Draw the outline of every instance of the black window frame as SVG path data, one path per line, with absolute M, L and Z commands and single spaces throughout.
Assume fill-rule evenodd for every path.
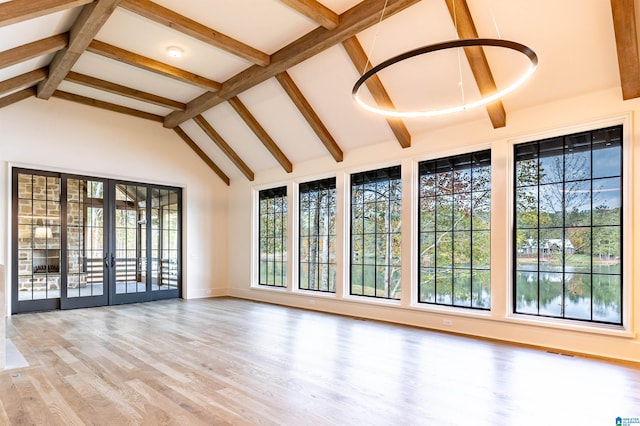
M 336 190 L 336 177 L 332 177 L 298 184 L 298 193 L 298 288 L 304 290 L 328 293 L 335 293 L 337 272 L 336 251 L 337 238 L 336 231 L 336 203 L 337 199 Z M 311 199 L 305 207 L 304 203 L 305 194 L 316 194 L 315 207 L 311 209 Z M 307 280 L 304 280 L 305 265 L 307 272 Z M 307 220 L 303 221 L 303 215 L 309 216 Z M 315 270 L 314 278 L 311 279 L 312 270 Z M 312 211 L 315 212 L 312 223 L 311 217 Z M 321 226 L 323 231 L 326 229 L 326 233 L 321 232 Z M 303 223 L 308 226 L 304 229 Z
M 624 138 L 623 125 L 617 125 L 514 145 L 514 156 L 513 239 L 512 245 L 513 263 L 513 274 L 512 309 L 515 314 L 545 317 L 563 320 L 622 326 L 624 321 L 624 202 Z M 594 266 L 595 249 L 594 242 L 601 245 L 601 240 L 594 238 L 594 230 L 607 231 L 603 228 L 618 228 L 618 237 L 613 244 L 619 246 L 617 273 L 596 273 Z M 614 321 L 594 316 L 594 277 L 601 285 L 605 280 L 606 276 L 610 284 L 612 279 L 618 281 L 618 293 L 619 319 Z M 596 207 L 594 203 L 595 194 L 601 191 L 610 191 L 610 189 L 598 189 L 594 185 L 607 185 L 604 181 L 617 179 L 619 183 L 617 190 L 619 199 L 618 214 L 610 217 L 617 217 L 617 224 L 600 223 L 594 222 Z M 560 225 L 540 226 L 541 186 L 550 186 L 555 184 L 562 185 L 562 216 Z M 562 275 L 562 283 L 560 314 L 541 313 L 541 291 L 540 274 L 553 275 Z M 526 272 L 537 273 L 537 313 L 531 312 L 532 308 L 526 309 L 518 309 L 519 292 L 518 287 L 518 274 Z M 531 198 L 536 197 L 538 213 L 537 218 L 537 227 L 520 226 L 523 220 L 518 218 L 519 188 L 537 188 L 537 193 L 531 192 Z M 568 229 L 574 232 L 588 229 L 589 238 L 585 240 L 589 250 L 589 271 L 567 264 L 567 254 L 579 253 L 580 245 L 574 245 L 567 236 Z M 567 299 L 585 290 L 571 283 L 576 275 L 583 283 L 588 275 L 590 305 L 588 318 L 567 314 Z M 583 192 L 589 194 L 589 207 L 588 224 L 582 223 L 567 211 L 567 194 Z M 554 271 L 540 260 L 540 253 L 559 254 L 554 252 L 551 239 L 545 238 L 551 231 L 544 235 L 541 230 L 559 230 L 563 233 L 559 240 L 562 247 L 558 250 L 562 258 L 562 270 Z M 554 157 L 553 152 L 562 153 L 562 173 L 563 177 L 561 181 L 540 182 L 544 177 L 540 167 L 541 162 Z M 519 257 L 525 249 L 523 237 L 527 230 L 537 231 L 536 240 L 530 244 L 537 257 L 536 269 L 526 270 L 524 266 L 518 266 Z M 615 167 L 619 170 L 618 174 L 593 175 L 596 164 L 607 161 L 605 153 L 599 151 L 611 146 L 619 150 Z M 535 158 L 538 166 L 536 182 L 525 185 L 518 185 L 518 161 L 529 161 Z M 581 152 L 588 152 L 589 161 L 588 166 L 567 168 L 567 159 L 577 158 Z M 566 179 L 568 171 L 577 176 L 573 179 Z M 588 170 L 588 178 L 578 176 Z M 567 266 L 574 268 L 567 272 Z
M 397 237 L 399 247 L 402 247 L 401 239 L 402 183 L 401 166 L 399 165 L 379 169 L 351 174 L 350 185 L 350 241 L 349 294 L 353 296 L 361 296 L 379 299 L 400 300 L 402 288 L 401 260 L 401 252 L 396 256 L 398 260 L 395 264 L 390 260 L 394 257 L 389 247 L 392 243 L 392 237 Z M 374 222 L 373 232 L 365 232 L 368 226 L 364 214 L 365 204 L 375 204 L 374 210 L 377 215 L 377 201 L 365 201 L 364 190 L 361 196 L 357 194 L 359 186 L 375 184 L 376 186 L 382 182 L 387 182 L 391 192 L 391 181 L 395 182 L 398 194 L 392 197 L 390 193 L 387 198 L 389 213 L 389 227 L 383 232 L 379 232 Z M 378 263 L 378 257 L 379 235 L 386 235 L 387 240 L 387 264 Z M 367 236 L 374 241 L 374 264 L 365 263 L 366 254 L 364 249 Z M 389 231 L 392 219 L 390 210 L 392 202 L 397 204 L 397 210 L 399 230 L 394 233 Z M 362 208 L 362 233 L 354 233 L 355 210 L 358 206 Z M 365 294 L 366 269 L 371 271 L 373 267 L 373 294 Z M 390 286 L 378 286 L 378 268 L 387 268 L 386 275 Z M 391 285 L 394 273 L 398 273 L 397 290 L 394 292 Z M 361 245 L 363 249 L 361 254 L 353 249 Z M 360 283 L 354 283 L 354 276 L 360 276 Z M 362 266 L 360 274 L 354 274 L 354 270 Z M 355 243 L 357 237 L 362 237 L 362 244 Z M 360 285 L 360 292 L 354 291 L 354 285 Z
M 258 272 L 257 285 L 270 287 L 283 288 L 287 288 L 287 220 L 288 222 L 287 189 L 286 185 L 268 189 L 260 190 L 258 194 Z M 263 247 L 267 244 L 267 253 L 269 253 L 268 246 L 269 242 L 273 242 L 273 259 L 268 259 L 262 260 Z M 273 232 L 270 232 L 267 237 L 263 237 L 263 217 L 273 225 Z M 274 200 L 273 211 L 263 211 L 263 200 Z M 263 274 L 266 278 L 269 274 L 269 264 L 272 264 L 273 278 L 272 282 L 263 282 Z M 276 240 L 278 240 L 282 249 L 278 258 L 275 250 Z M 281 210 L 276 213 L 275 203 L 280 203 Z M 278 227 L 277 220 L 279 219 L 280 226 Z M 276 282 L 279 276 L 280 283 Z M 262 269 L 266 266 L 266 272 Z M 279 274 L 277 271 L 279 265 Z
M 491 149 L 423 161 L 418 164 L 418 263 L 417 302 L 423 304 L 447 306 L 480 310 L 491 310 L 491 257 Z M 488 208 L 488 217 L 479 219 L 473 214 L 481 207 Z M 468 248 L 468 259 L 456 257 L 456 249 Z M 473 244 L 481 238 L 488 243 L 488 247 L 481 248 Z M 427 252 L 423 245 L 428 241 L 432 249 Z M 468 289 L 468 303 L 461 303 Z M 433 225 L 427 228 L 426 223 L 431 216 Z M 450 244 L 440 243 L 449 235 Z M 465 283 L 456 285 L 457 280 L 464 280 Z M 444 214 L 446 219 L 440 220 L 440 214 Z M 432 286 L 432 297 L 427 297 Z M 481 281 L 488 281 L 487 285 L 483 286 Z M 461 215 L 465 207 L 469 210 Z M 451 251 L 443 253 L 446 248 Z M 488 249 L 488 254 L 482 249 Z

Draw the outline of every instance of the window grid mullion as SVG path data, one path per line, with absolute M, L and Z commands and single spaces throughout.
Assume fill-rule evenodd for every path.
M 473 187 L 474 187 L 475 173 L 476 168 L 471 168 L 471 190 L 469 194 L 470 213 L 469 234 L 469 262 L 470 284 L 470 305 L 473 309 L 474 305 L 474 297 L 473 299 L 475 281 L 474 278 L 474 229 L 475 231 L 473 220 L 475 216 L 475 212 L 474 197 L 475 193 Z
M 537 299 L 536 303 L 537 307 L 537 314 L 540 314 L 540 280 L 541 276 L 540 272 L 541 268 L 540 255 L 541 248 L 540 215 L 540 158 L 539 145 L 536 145 L 537 155 L 537 166 L 536 170 L 537 176 L 537 229 L 537 246 L 538 244 L 537 252 Z
M 387 204 L 387 216 L 389 219 L 389 226 L 387 230 L 387 234 L 385 238 L 386 248 L 386 278 L 387 285 L 386 290 L 386 295 L 388 299 L 391 294 L 391 185 L 389 185 L 389 190 Z
M 321 196 L 320 189 L 316 187 L 316 203 L 315 208 L 318 212 L 314 214 L 314 218 L 317 214 L 318 220 L 317 226 L 315 232 L 316 255 L 316 289 L 320 289 L 321 272 L 320 253 L 320 219 L 322 216 L 322 210 L 320 207 L 320 202 Z
M 455 225 L 456 195 L 454 191 L 455 186 L 454 183 L 454 171 L 452 166 L 450 171 L 451 175 L 450 181 L 451 183 L 451 224 L 450 229 L 446 230 L 451 234 L 451 263 L 449 267 L 451 273 L 450 280 L 450 285 L 451 297 L 449 305 L 453 306 L 455 297 L 454 296 L 455 287 L 454 289 L 455 275 L 455 243 L 456 235 L 454 231 Z
M 440 215 L 438 207 L 438 201 L 441 197 L 437 190 L 437 185 L 436 190 L 434 197 L 434 213 L 434 262 L 435 266 L 434 287 L 434 291 L 435 303 L 437 303 L 438 297 L 438 278 L 440 271 L 441 267 L 438 254 L 440 251 L 439 243 L 440 239 L 438 231 L 438 223 Z
M 562 239 L 561 243 L 562 255 L 562 282 L 561 305 L 561 316 L 566 318 L 566 292 L 567 288 L 566 277 L 566 248 L 565 246 L 567 237 L 566 218 L 566 181 L 567 183 L 566 166 L 567 138 L 566 136 L 563 140 L 562 173 L 562 196 L 561 200 L 562 224 Z
M 589 226 L 590 232 L 590 248 L 592 257 L 593 257 L 593 250 L 594 245 L 593 236 L 594 225 L 593 220 L 593 152 L 593 137 L 591 137 L 590 144 L 590 154 L 589 158 L 590 162 L 589 185 L 589 194 L 590 216 Z M 590 288 L 592 300 L 590 304 L 590 320 L 594 320 L 593 313 L 593 278 L 594 276 L 593 259 L 591 258 L 589 270 L 590 276 Z M 618 223 L 622 223 L 621 221 Z
M 377 267 L 378 263 L 377 252 L 377 241 L 378 237 L 377 220 L 378 215 L 377 184 L 374 187 L 374 196 L 375 194 L 374 203 L 373 231 L 373 239 L 374 271 L 373 277 L 374 285 L 374 296 L 376 296 L 378 287 L 377 276 Z

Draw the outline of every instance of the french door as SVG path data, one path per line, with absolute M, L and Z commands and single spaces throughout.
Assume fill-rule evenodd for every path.
M 108 199 L 105 180 L 93 178 L 75 177 L 63 175 L 61 181 L 62 214 L 61 221 L 61 260 L 67 259 L 61 263 L 61 281 L 60 308 L 65 309 L 107 305 L 109 301 L 108 296 L 108 267 L 106 261 L 108 250 Z
M 180 297 L 181 271 L 181 190 L 177 188 L 73 175 L 13 169 L 13 212 L 12 309 L 14 313 L 41 310 L 66 309 L 139 302 Z
M 180 245 L 180 216 L 181 196 L 180 189 L 123 182 L 111 181 L 109 187 L 112 201 L 109 218 L 113 230 L 110 234 L 108 268 L 110 283 L 110 304 L 130 303 L 179 297 Z

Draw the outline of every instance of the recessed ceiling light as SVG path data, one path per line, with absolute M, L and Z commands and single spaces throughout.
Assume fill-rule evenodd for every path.
M 177 58 L 181 57 L 183 54 L 183 49 L 179 48 L 181 47 L 173 46 L 171 46 L 166 49 L 167 53 L 170 57 Z

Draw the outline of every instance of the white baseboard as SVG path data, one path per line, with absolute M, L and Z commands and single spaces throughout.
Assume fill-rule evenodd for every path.
M 218 289 L 198 289 L 188 290 L 187 294 L 184 299 L 195 299 L 215 297 L 221 297 L 228 296 L 228 289 L 222 289 L 216 288 Z

